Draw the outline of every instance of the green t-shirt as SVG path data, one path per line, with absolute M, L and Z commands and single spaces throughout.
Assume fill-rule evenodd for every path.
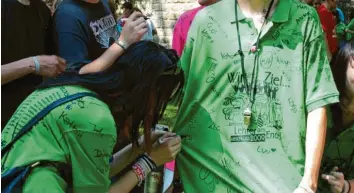
M 16 142 L 10 152 L 2 158 L 2 173 L 14 167 L 29 164 L 41 160 L 60 161 L 72 166 L 72 173 L 73 185 L 72 189 L 74 193 L 107 193 L 110 183 L 109 175 L 110 167 L 109 162 L 117 136 L 114 120 L 107 105 L 94 97 L 86 96 L 66 103 L 54 109 L 33 127 L 31 131 Z M 42 109 L 54 101 L 65 96 L 75 94 L 81 92 L 91 92 L 88 90 L 78 86 L 60 86 L 36 91 L 31 94 L 20 106 L 2 131 L 1 140 L 2 147 L 9 142 L 24 125 Z M 48 193 L 49 192 L 66 192 L 67 184 L 54 168 L 48 167 L 38 167 L 31 173 L 26 181 L 24 188 L 24 192 Z
M 256 86 L 257 90 L 253 107 L 251 129 L 245 127 L 243 114 L 249 101 L 243 81 L 235 20 L 235 0 L 223 0 L 200 11 L 194 20 L 189 32 L 187 43 L 179 63 L 185 74 L 184 96 L 176 122 L 174 132 L 186 136 L 183 140 L 182 151 L 177 157 L 177 164 L 186 193 L 204 193 L 208 192 L 223 193 L 271 193 L 292 193 L 299 184 L 304 171 L 305 155 L 306 120 L 308 112 L 338 101 L 338 92 L 335 86 L 326 53 L 322 28 L 317 13 L 313 8 L 295 0 L 281 0 L 261 36 L 257 60 Z M 249 51 L 257 38 L 257 31 L 251 19 L 246 19 L 238 7 L 239 24 L 248 82 L 251 82 L 251 76 L 254 63 L 255 53 Z
M 341 40 L 345 40 L 345 31 L 346 27 L 344 23 L 342 22 L 341 22 L 337 24 L 336 27 L 336 33 L 338 41 L 339 43 Z
M 348 24 L 346 29 L 353 31 L 354 31 L 354 19 L 352 19 L 349 24 Z M 347 32 L 346 35 L 346 39 L 347 41 L 351 40 L 354 36 L 354 34 L 349 32 Z

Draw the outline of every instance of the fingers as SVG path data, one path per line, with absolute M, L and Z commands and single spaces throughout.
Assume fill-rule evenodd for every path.
M 66 63 L 65 59 L 61 58 L 62 57 L 57 57 L 58 61 L 59 59 L 60 64 L 65 65 L 66 65 Z
M 139 18 L 139 20 L 135 21 L 136 23 L 133 24 L 136 25 L 135 28 L 135 30 L 139 31 L 145 29 L 147 29 L 147 22 L 145 22 L 145 20 L 143 18 Z M 141 23 L 140 20 L 141 19 L 143 19 L 143 20 Z
M 330 172 L 330 176 L 331 175 L 337 179 L 340 180 L 344 180 L 344 176 L 343 173 L 339 172 Z
M 334 167 L 333 167 L 331 171 L 334 171 L 335 172 L 339 170 L 340 169 L 336 166 Z
M 334 180 L 328 180 L 328 183 L 333 186 L 341 187 L 341 185 L 340 181 Z
M 322 174 L 322 178 L 325 180 L 329 181 L 330 180 L 335 181 L 336 179 L 334 176 L 330 175 Z
M 165 143 L 167 143 L 167 146 L 172 147 L 177 145 L 181 143 L 181 139 L 180 136 L 176 136 L 176 137 L 166 139 Z
M 134 21 L 141 17 L 143 17 L 143 14 L 140 12 L 136 12 L 136 11 L 132 13 L 129 18 L 130 20 Z
M 64 59 L 60 57 L 56 56 L 52 56 L 53 60 L 53 65 L 55 65 L 54 70 L 55 68 L 54 74 L 53 72 L 53 76 L 56 76 L 60 74 L 64 71 L 65 71 L 66 67 L 66 63 Z

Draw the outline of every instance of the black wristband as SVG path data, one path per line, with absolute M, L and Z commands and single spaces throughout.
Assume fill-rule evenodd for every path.
M 146 159 L 148 158 L 144 155 L 143 155 L 139 158 L 145 161 L 146 164 L 147 162 L 147 164 L 151 170 L 154 170 L 155 168 L 153 164 L 151 163 L 149 159 Z
M 143 153 L 144 159 L 145 157 L 148 161 L 148 162 L 152 164 L 154 169 L 157 167 L 156 163 L 145 153 L 144 155 Z

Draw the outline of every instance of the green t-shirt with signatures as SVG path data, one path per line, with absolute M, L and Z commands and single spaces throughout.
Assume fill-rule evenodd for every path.
M 250 85 L 255 58 L 256 58 L 255 82 L 256 93 L 252 111 L 252 119 L 250 128 L 245 127 L 243 114 L 249 101 L 242 75 L 241 64 L 236 26 L 235 7 L 235 0 L 223 0 L 200 11 L 194 20 L 189 32 L 187 41 L 180 63 L 185 75 L 184 96 L 174 129 L 177 134 L 186 136 L 183 140 L 182 150 L 177 157 L 177 164 L 186 193 L 205 193 L 210 192 L 221 193 L 292 193 L 299 184 L 304 171 L 306 127 L 307 114 L 315 109 L 338 102 L 338 92 L 335 86 L 326 53 L 323 33 L 317 13 L 314 9 L 296 0 L 280 0 L 270 20 L 263 30 L 257 52 L 250 51 L 256 41 L 258 33 L 251 19 L 246 18 L 238 7 L 237 9 L 242 48 L 245 59 L 245 70 Z
M 73 185 L 72 189 L 74 193 L 107 193 L 110 184 L 109 175 L 110 167 L 109 162 L 117 137 L 115 123 L 108 106 L 97 98 L 89 96 L 85 96 L 62 105 L 54 109 L 33 127 L 31 131 L 16 142 L 11 150 L 2 159 L 2 173 L 14 167 L 30 164 L 41 160 L 60 161 L 72 166 L 72 173 Z M 31 94 L 20 106 L 2 131 L 1 140 L 2 147 L 9 142 L 30 119 L 52 102 L 69 95 L 75 94 L 81 92 L 91 92 L 88 90 L 78 86 L 60 86 L 36 91 Z M 28 177 L 24 186 L 24 193 L 29 192 L 43 193 L 54 192 L 66 192 L 67 184 L 54 168 L 50 167 L 36 167 Z

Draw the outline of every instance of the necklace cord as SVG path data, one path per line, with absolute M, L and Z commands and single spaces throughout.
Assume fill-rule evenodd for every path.
M 250 85 L 248 83 L 246 71 L 245 69 L 244 58 L 245 57 L 242 51 L 241 39 L 239 26 L 238 17 L 238 8 L 237 10 L 238 1 L 236 1 L 235 4 L 235 12 L 236 26 L 238 38 L 238 44 L 239 48 L 238 53 L 240 55 L 241 59 L 242 76 L 245 86 L 246 86 L 247 94 L 249 98 L 251 104 L 250 105 L 252 106 L 255 100 L 256 87 L 257 81 L 257 77 L 255 76 L 256 72 L 256 70 L 258 74 L 258 69 L 259 59 L 257 50 L 256 50 L 251 80 Z M 265 20 L 262 25 L 256 41 L 256 49 L 258 49 L 260 37 L 261 35 L 267 19 L 268 19 L 270 12 L 271 9 L 274 3 L 274 0 L 272 0 L 269 6 L 265 15 Z

